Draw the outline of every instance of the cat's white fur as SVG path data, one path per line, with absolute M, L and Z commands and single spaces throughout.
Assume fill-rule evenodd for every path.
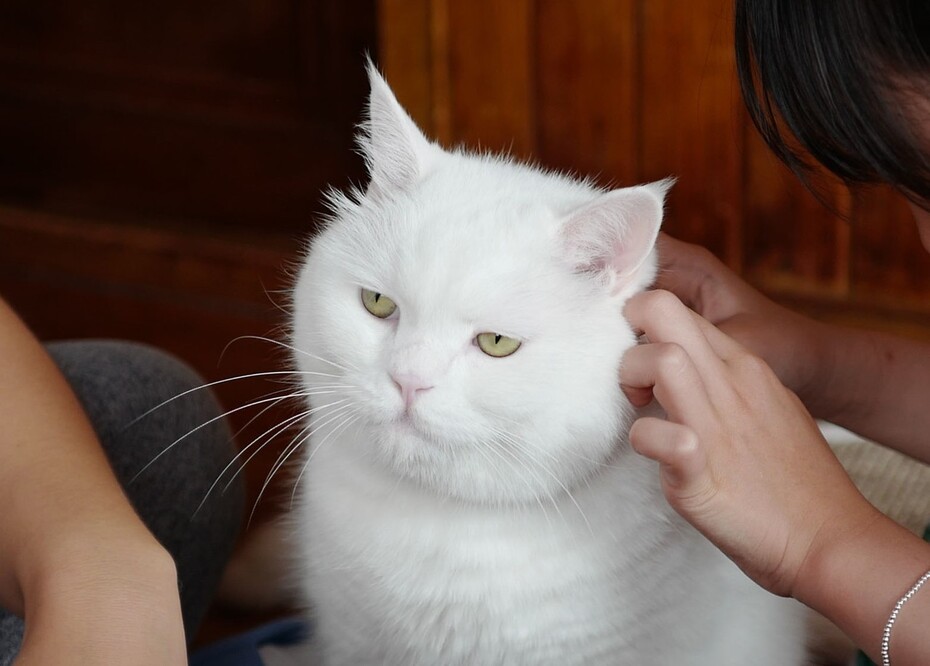
M 669 181 L 610 191 L 498 157 L 442 150 L 423 136 L 372 67 L 370 107 L 361 144 L 373 178 L 366 192 L 333 196 L 333 218 L 311 244 L 294 293 L 293 345 L 312 408 L 297 507 L 291 518 L 300 552 L 298 577 L 314 616 L 316 645 L 326 666 L 545 665 L 787 665 L 803 663 L 803 630 L 799 608 L 758 588 L 670 510 L 661 493 L 655 465 L 632 452 L 624 439 L 634 413 L 618 387 L 618 365 L 637 338 L 621 314 L 626 298 L 651 284 L 657 270 L 654 249 Z M 496 332 L 523 341 L 512 356 L 492 359 L 473 343 L 480 332 Z M 361 288 L 387 295 L 399 306 L 390 319 L 377 319 L 362 306 Z M 423 387 L 407 412 L 394 376 L 417 376 Z

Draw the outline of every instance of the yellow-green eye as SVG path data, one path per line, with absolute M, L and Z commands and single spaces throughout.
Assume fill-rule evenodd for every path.
M 487 332 L 478 334 L 476 341 L 480 349 L 485 353 L 493 357 L 505 357 L 514 353 L 521 345 L 521 341 L 492 332 Z
M 364 307 L 373 315 L 382 319 L 390 317 L 396 311 L 397 307 L 395 303 L 389 298 L 380 293 L 361 288 L 361 297 Z

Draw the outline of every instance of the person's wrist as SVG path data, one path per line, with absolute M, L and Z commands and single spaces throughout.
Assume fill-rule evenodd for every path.
M 839 502 L 846 509 L 838 520 L 831 521 L 818 537 L 798 574 L 790 595 L 823 615 L 835 624 L 875 661 L 879 659 L 884 630 L 895 605 L 927 570 L 930 559 L 930 546 L 921 539 L 879 512 L 860 496 L 860 500 Z M 926 663 L 925 630 L 921 623 L 920 603 L 926 618 L 926 598 L 916 597 L 917 608 L 910 608 L 895 626 L 895 634 L 892 638 L 892 650 L 904 657 L 901 663 Z
M 796 315 L 800 322 L 799 327 L 801 331 L 800 341 L 795 347 L 796 351 L 801 357 L 797 367 L 798 374 L 795 391 L 810 413 L 815 417 L 830 420 L 839 407 L 830 400 L 837 394 L 831 389 L 838 365 L 837 355 L 841 351 L 837 344 L 835 328 L 822 322 Z
M 850 329 L 811 320 L 808 336 L 808 355 L 811 376 L 799 396 L 814 416 L 833 423 L 842 424 L 848 422 L 852 415 L 858 421 L 866 420 L 875 407 L 874 393 L 877 383 L 881 383 L 886 352 L 881 347 L 881 336 L 876 336 L 872 331 Z
M 870 551 L 865 544 L 874 539 L 887 519 L 852 487 L 849 497 L 834 504 L 839 510 L 822 517 L 820 524 L 811 537 L 805 556 L 801 562 L 789 595 L 834 620 L 837 613 L 842 614 L 847 601 L 842 598 L 842 591 L 849 583 L 845 578 L 851 570 L 851 564 L 858 564 L 858 554 Z

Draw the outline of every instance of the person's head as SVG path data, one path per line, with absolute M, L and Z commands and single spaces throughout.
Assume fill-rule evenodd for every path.
M 803 147 L 814 159 L 850 185 L 888 183 L 909 197 L 921 228 L 930 234 L 930 19 L 930 3 L 926 0 L 736 0 L 735 27 L 736 58 L 743 96 L 753 122 L 776 155 L 809 184 L 812 165 L 798 148 Z

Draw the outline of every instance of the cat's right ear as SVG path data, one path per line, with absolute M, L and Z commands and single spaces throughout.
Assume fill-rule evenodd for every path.
M 605 276 L 614 294 L 627 296 L 654 277 L 654 261 L 650 262 L 663 216 L 664 199 L 675 179 L 667 179 L 639 186 L 618 189 L 602 194 L 570 215 L 563 228 L 562 235 L 570 261 L 578 270 Z
M 405 189 L 418 181 L 428 169 L 439 148 L 430 143 L 398 102 L 394 94 L 373 63 L 369 60 L 367 66 L 370 85 L 370 92 L 367 117 L 363 123 L 359 141 L 371 178 L 369 194 L 377 195 Z

